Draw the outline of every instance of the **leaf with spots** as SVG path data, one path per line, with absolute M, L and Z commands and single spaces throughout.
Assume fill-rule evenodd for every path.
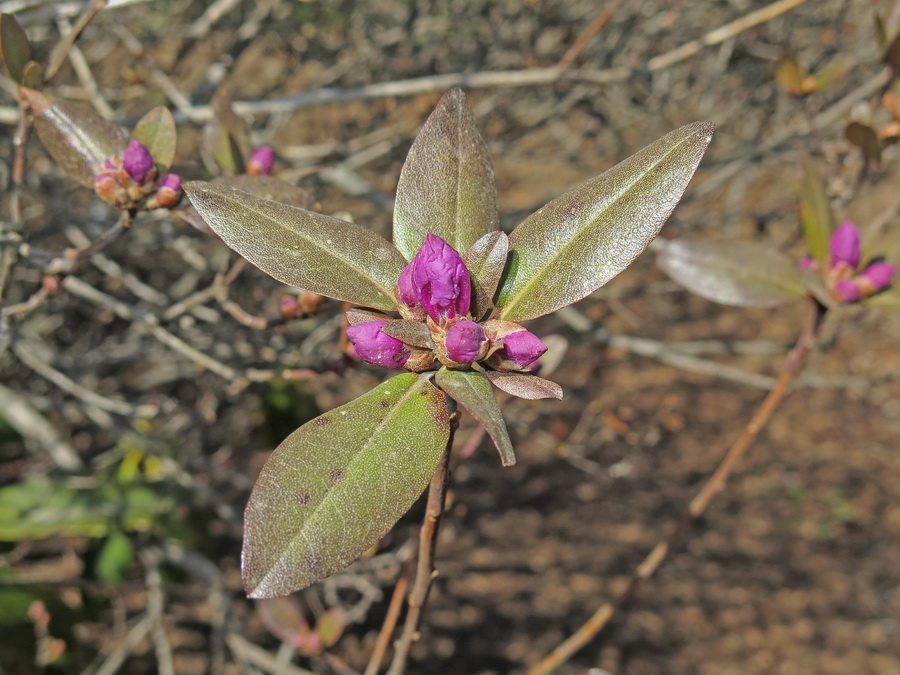
M 709 122 L 697 122 L 673 131 L 607 171 L 547 204 L 516 227 L 509 237 L 510 258 L 496 304 L 500 320 L 523 321 L 549 313 L 586 297 L 625 269 L 652 241 L 676 205 L 695 171 L 713 135 L 714 125 Z
M 498 228 L 498 209 L 494 175 L 489 153 L 461 89 L 452 89 L 443 96 L 415 139 L 402 169 L 397 189 L 393 228 L 394 243 L 407 259 L 411 259 L 417 252 L 427 234 L 435 234 L 443 239 L 459 252 L 465 251 L 482 236 Z
M 449 438 L 449 419 L 445 395 L 429 381 L 428 375 L 400 374 L 357 399 L 308 422 L 288 437 L 273 453 L 260 474 L 246 510 L 242 566 L 244 584 L 250 598 L 267 598 L 290 594 L 345 567 L 379 541 L 424 491 L 440 460 Z
M 266 199 L 223 185 L 193 180 L 184 187 L 198 213 L 229 246 L 259 268 L 281 282 L 350 303 L 380 309 L 392 309 L 396 307 L 393 288 L 406 262 L 391 244 L 373 231 L 333 217 Z

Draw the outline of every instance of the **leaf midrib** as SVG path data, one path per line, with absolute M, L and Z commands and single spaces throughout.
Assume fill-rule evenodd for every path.
M 501 319 L 511 313 L 511 309 L 517 306 L 528 290 L 542 279 L 546 270 L 554 264 L 571 248 L 589 226 L 580 228 L 562 248 L 533 274 L 516 295 L 512 302 L 504 307 L 501 313 Z M 648 174 L 667 159 L 688 140 L 694 138 L 695 134 L 691 133 L 674 146 L 655 162 L 650 165 L 643 171 L 611 200 L 601 214 L 594 218 L 591 222 L 595 221 L 631 192 L 638 183 Z M 515 245 L 510 246 L 510 253 L 515 252 Z M 511 236 L 515 235 L 514 231 Z
M 316 242 L 313 238 L 285 225 L 264 212 L 259 210 L 254 206 L 242 204 L 244 208 L 275 224 L 284 230 L 291 232 L 310 244 L 317 250 L 323 251 L 332 259 L 350 267 L 361 277 L 372 282 L 373 284 L 393 306 L 392 290 L 385 287 L 380 280 L 374 277 L 363 269 L 352 262 L 339 256 L 322 244 Z M 258 200 L 258 198 L 243 191 L 231 187 L 227 189 L 246 194 Z M 290 209 L 295 209 L 299 211 L 305 210 L 285 204 L 280 205 Z M 240 203 L 233 196 L 228 195 L 227 199 Z M 385 244 L 392 245 L 385 240 Z

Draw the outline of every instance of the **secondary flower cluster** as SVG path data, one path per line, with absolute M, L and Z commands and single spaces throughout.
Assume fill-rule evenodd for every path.
M 885 288 L 889 285 L 896 269 L 894 265 L 881 261 L 871 262 L 866 265 L 861 265 L 861 246 L 860 233 L 852 221 L 846 220 L 836 229 L 830 240 L 828 268 L 822 272 L 826 285 L 833 296 L 842 302 L 849 303 L 856 302 Z M 800 262 L 803 267 L 810 269 L 817 269 L 818 265 L 812 260 L 807 258 Z
M 414 372 L 423 372 L 435 368 L 436 362 L 453 369 L 471 369 L 473 363 L 480 362 L 495 370 L 527 372 L 547 348 L 542 341 L 519 324 L 494 319 L 478 322 L 471 316 L 472 288 L 470 274 L 460 254 L 440 237 L 429 233 L 413 259 L 400 274 L 395 290 L 401 319 L 386 318 L 361 322 L 347 328 L 347 335 L 360 358 L 368 363 L 389 368 L 405 367 Z
M 174 208 L 182 198 L 181 179 L 177 174 L 170 173 L 160 177 L 150 150 L 137 140 L 132 140 L 125 149 L 122 157 L 112 157 L 105 160 L 95 180 L 95 191 L 102 200 L 118 208 L 127 210 L 141 208 L 149 209 L 160 208 Z

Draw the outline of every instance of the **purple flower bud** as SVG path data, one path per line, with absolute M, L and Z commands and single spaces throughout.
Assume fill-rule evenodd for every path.
M 170 173 L 157 181 L 156 185 L 159 190 L 165 188 L 174 192 L 181 192 L 181 185 L 182 181 L 179 175 L 172 173 Z
M 461 364 L 467 364 L 477 359 L 481 354 L 486 341 L 485 332 L 481 326 L 473 321 L 465 319 L 453 324 L 446 333 L 445 342 L 445 350 L 450 359 Z
M 860 289 L 854 281 L 844 279 L 836 282 L 834 288 L 835 293 L 840 300 L 848 303 L 857 301 L 860 297 Z
M 414 262 L 410 262 L 404 269 L 399 276 L 397 284 L 397 294 L 400 301 L 411 308 L 419 305 L 419 297 L 412 279 Z
M 137 140 L 132 140 L 127 147 L 124 153 L 123 160 L 123 167 L 125 171 L 138 185 L 142 185 L 146 179 L 148 174 L 154 167 L 154 163 L 153 158 L 148 148 Z
M 843 263 L 850 267 L 855 269 L 860 260 L 861 253 L 860 234 L 853 221 L 846 220 L 836 229 L 831 238 L 829 247 L 831 267 L 835 267 L 838 263 Z
M 815 270 L 818 266 L 815 260 L 809 257 L 804 257 L 799 261 L 798 265 L 800 269 L 806 269 Z
M 433 320 L 439 323 L 459 316 L 468 314 L 471 302 L 471 282 L 468 271 L 462 258 L 449 244 L 436 235 L 428 234 L 418 252 L 410 264 L 412 268 L 409 281 L 405 286 L 411 287 L 419 302 Z
M 532 364 L 547 351 L 547 347 L 539 338 L 529 331 L 524 329 L 505 336 L 503 339 L 504 347 L 498 352 L 504 360 L 511 362 L 521 368 L 526 368 Z
M 384 333 L 381 329 L 389 321 L 383 320 L 362 323 L 346 328 L 346 334 L 361 359 L 368 363 L 389 368 L 400 368 L 405 364 L 410 355 L 410 351 L 403 342 Z
M 272 147 L 267 145 L 259 148 L 252 153 L 247 166 L 247 173 L 253 175 L 269 175 L 272 171 L 274 163 L 274 155 Z
M 860 276 L 861 281 L 866 285 L 871 287 L 870 293 L 873 293 L 884 288 L 889 285 L 896 270 L 896 266 L 892 264 L 884 262 L 877 262 L 870 265 L 864 270 Z

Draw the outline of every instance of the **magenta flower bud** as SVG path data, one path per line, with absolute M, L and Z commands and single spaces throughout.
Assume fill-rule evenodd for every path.
M 840 280 L 835 283 L 834 290 L 836 295 L 841 301 L 849 303 L 857 301 L 860 297 L 860 289 L 854 281 L 844 279 L 846 280 Z
M 804 257 L 799 261 L 798 265 L 800 269 L 804 269 L 815 270 L 818 266 L 816 262 L 812 258 L 808 257 Z
M 524 329 L 507 335 L 503 339 L 504 346 L 499 352 L 502 358 L 521 368 L 526 368 L 530 366 L 542 355 L 548 350 L 547 346 L 539 338 L 529 331 Z
M 428 234 L 418 252 L 410 264 L 412 268 L 407 287 L 411 287 L 418 301 L 434 321 L 440 323 L 456 317 L 469 314 L 471 300 L 471 282 L 467 268 L 460 254 L 445 241 L 433 234 Z
M 448 357 L 459 364 L 468 364 L 480 357 L 486 341 L 485 332 L 481 326 L 473 321 L 465 319 L 453 324 L 446 333 L 445 342 L 445 350 Z
M 125 171 L 138 185 L 142 185 L 146 179 L 148 174 L 154 167 L 154 161 L 149 149 L 137 140 L 132 140 L 125 150 L 122 162 Z
M 410 262 L 404 269 L 399 276 L 397 284 L 397 294 L 400 301 L 411 308 L 419 305 L 419 297 L 412 280 L 414 262 Z
M 884 262 L 877 262 L 870 265 L 864 270 L 860 276 L 860 280 L 867 286 L 871 287 L 870 293 L 873 293 L 884 288 L 889 285 L 896 270 L 896 266 L 892 264 Z
M 860 234 L 853 221 L 846 220 L 837 228 L 831 237 L 829 247 L 831 267 L 835 267 L 838 263 L 843 263 L 854 269 L 859 264 L 861 253 Z
M 170 173 L 157 181 L 156 185 L 158 189 L 166 189 L 177 193 L 181 191 L 181 186 L 182 180 L 178 174 Z
M 247 173 L 253 175 L 267 175 L 271 174 L 274 163 L 274 155 L 272 147 L 267 145 L 259 148 L 252 153 L 246 169 Z
M 400 368 L 405 364 L 410 355 L 410 351 L 403 342 L 386 334 L 381 330 L 389 321 L 380 320 L 361 323 L 347 328 L 346 333 L 356 352 L 362 360 L 368 363 L 388 368 Z

